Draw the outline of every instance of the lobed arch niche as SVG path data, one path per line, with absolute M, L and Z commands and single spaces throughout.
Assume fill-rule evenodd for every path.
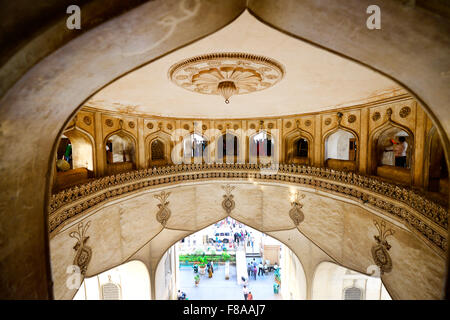
M 137 144 L 135 138 L 131 134 L 121 128 L 120 130 L 111 133 L 104 139 L 105 157 L 105 163 L 106 173 L 110 175 L 131 170 L 136 169 L 137 148 L 136 147 Z
M 183 146 L 182 155 L 185 163 L 200 163 L 209 162 L 209 158 L 208 149 L 209 140 L 207 136 L 198 132 L 193 132 L 183 138 L 183 141 L 182 148 Z
M 414 135 L 410 129 L 391 120 L 389 120 L 374 130 L 369 137 L 368 164 L 369 174 L 376 175 L 390 180 L 394 175 L 397 182 L 408 184 L 412 183 L 414 168 Z M 402 147 L 402 141 L 406 142 L 406 160 L 402 166 L 395 158 L 395 154 L 399 152 L 395 148 Z
M 430 130 L 427 137 L 425 146 L 424 177 L 424 186 L 426 190 L 440 194 L 442 194 L 443 198 L 446 202 L 448 201 L 449 183 L 448 167 L 443 146 L 443 144 L 435 127 L 433 126 Z
M 261 130 L 258 132 L 253 134 L 248 137 L 248 155 L 249 163 L 258 163 L 264 164 L 271 163 L 272 159 L 275 155 L 275 143 L 273 138 L 271 134 L 265 130 Z
M 94 141 L 91 135 L 82 129 L 77 127 L 72 127 L 64 131 L 63 135 L 60 137 L 56 154 L 56 163 L 52 189 L 54 193 L 65 188 L 71 187 L 78 184 L 85 183 L 90 179 L 95 177 L 95 162 Z
M 340 125 L 339 126 L 327 132 L 323 137 L 323 157 L 325 166 L 334 169 L 348 171 L 356 171 L 358 167 L 359 155 L 359 138 L 356 132 Z
M 313 139 L 312 135 L 302 129 L 298 128 L 297 130 L 291 132 L 286 135 L 284 140 L 285 144 L 285 158 L 287 163 L 311 165 L 312 161 L 313 149 Z
M 166 133 L 161 131 L 150 135 L 145 139 L 146 156 L 148 167 L 160 166 L 167 165 L 171 163 L 171 153 L 172 145 L 171 136 Z
M 239 159 L 240 153 L 240 148 L 239 137 L 237 134 L 230 132 L 226 132 L 218 137 L 216 141 L 217 141 L 216 146 L 216 162 L 221 163 L 237 163 Z

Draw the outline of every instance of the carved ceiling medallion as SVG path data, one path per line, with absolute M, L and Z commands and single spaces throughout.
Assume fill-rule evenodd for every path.
M 272 86 L 282 79 L 285 73 L 284 67 L 278 62 L 270 58 L 265 57 L 252 54 L 235 52 L 231 53 L 224 52 L 222 53 L 214 53 L 197 56 L 187 59 L 175 64 L 169 69 L 168 74 L 169 79 L 177 85 L 187 90 L 204 94 L 221 95 L 225 98 L 225 103 L 229 103 L 229 98 L 233 95 L 243 94 L 263 90 Z

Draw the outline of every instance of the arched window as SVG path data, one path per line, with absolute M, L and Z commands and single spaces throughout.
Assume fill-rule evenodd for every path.
M 225 162 L 232 163 L 237 162 L 237 158 L 239 155 L 239 144 L 238 137 L 231 133 L 227 133 L 219 137 L 217 145 L 217 159 Z
M 271 135 L 264 131 L 262 131 L 254 135 L 249 138 L 249 155 L 250 161 L 254 162 L 258 162 L 264 159 L 266 159 L 272 156 L 272 152 L 274 147 L 273 141 Z
M 206 157 L 206 152 L 207 140 L 201 135 L 197 133 L 194 133 L 183 139 L 183 154 L 185 159 L 193 158 L 196 159 L 201 159 L 205 157 Z
M 155 139 L 151 144 L 151 160 L 153 161 L 164 160 L 165 158 L 164 150 L 165 148 L 164 143 L 158 139 Z
M 355 161 L 357 152 L 356 138 L 351 132 L 339 129 L 328 136 L 325 142 L 325 160 L 329 159 L 346 160 Z
M 306 139 L 302 138 L 301 138 L 294 142 L 294 153 L 295 157 L 299 157 L 301 158 L 308 157 L 308 142 Z
M 121 133 L 117 133 L 109 137 L 106 142 L 106 146 L 107 162 L 109 164 L 127 162 L 135 163 L 135 148 L 134 141 L 130 137 L 126 135 Z
M 406 131 L 396 127 L 389 127 L 383 130 L 376 141 L 377 161 L 378 166 L 382 166 L 384 165 L 400 167 L 409 169 L 411 166 L 411 147 L 413 142 L 412 139 Z
M 62 136 L 59 143 L 57 153 L 57 160 L 56 165 L 57 171 L 67 171 L 71 169 L 73 169 L 72 152 L 72 144 L 70 140 L 67 136 L 63 135 Z

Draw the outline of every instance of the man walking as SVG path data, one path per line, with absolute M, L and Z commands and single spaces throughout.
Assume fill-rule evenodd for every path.
M 244 284 L 243 289 L 244 299 L 247 300 L 248 294 L 249 292 L 246 286 Z
M 264 271 L 263 267 L 264 269 L 262 262 L 260 262 L 258 266 L 258 276 L 264 275 Z

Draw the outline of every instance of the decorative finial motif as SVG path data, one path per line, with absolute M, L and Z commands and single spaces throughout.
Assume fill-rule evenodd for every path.
M 388 115 L 388 120 L 391 121 L 392 112 L 393 112 L 391 108 L 388 108 L 386 111 L 387 117 Z
M 83 222 L 80 222 L 77 227 L 78 230 L 70 233 L 69 236 L 78 240 L 73 248 L 76 252 L 73 264 L 79 267 L 82 275 L 85 276 L 87 268 L 92 256 L 92 250 L 86 243 L 90 236 L 86 236 L 86 232 L 89 227 L 91 222 L 90 221 L 83 225 Z
M 222 201 L 222 205 L 223 209 L 227 212 L 228 216 L 235 207 L 235 204 L 234 197 L 231 193 L 235 188 L 235 187 L 228 184 L 223 186 L 222 187 L 226 194 L 224 195 L 223 196 L 224 200 Z
M 156 215 L 157 221 L 163 225 L 164 227 L 170 217 L 171 213 L 170 209 L 168 207 L 169 203 L 170 202 L 166 201 L 171 193 L 172 192 L 168 192 L 162 191 L 161 193 L 154 195 L 154 198 L 158 199 L 161 203 L 157 205 L 159 209 Z
M 121 118 L 119 121 L 120 128 L 123 129 L 123 121 Z
M 380 273 L 383 274 L 391 271 L 393 266 L 391 258 L 388 251 L 392 246 L 387 242 L 386 238 L 392 235 L 396 232 L 391 229 L 386 229 L 386 225 L 384 221 L 378 222 L 374 220 L 374 224 L 378 230 L 379 234 L 378 236 L 374 236 L 375 241 L 376 239 L 376 244 L 373 245 L 371 250 L 372 256 L 376 265 L 380 268 Z
M 337 112 L 338 122 L 339 127 L 341 124 L 342 119 L 343 117 L 343 113 L 339 112 Z
M 300 127 L 300 120 L 296 120 L 296 126 L 298 130 Z
M 299 201 L 305 198 L 305 195 L 298 192 L 297 192 L 293 195 L 294 197 L 292 201 L 291 200 L 291 205 L 292 207 L 289 212 L 289 215 L 293 222 L 294 222 L 295 226 L 298 226 L 304 219 L 304 215 L 302 210 L 303 206 L 303 204 Z

